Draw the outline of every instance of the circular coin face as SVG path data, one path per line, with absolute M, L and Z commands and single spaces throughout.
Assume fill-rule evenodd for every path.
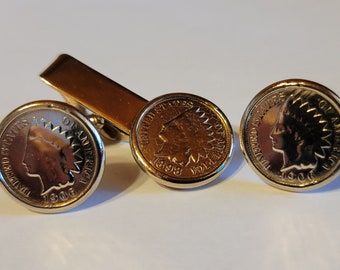
M 66 104 L 54 101 L 39 101 L 24 105 L 7 116 L 1 124 L 0 129 L 0 177 L 1 181 L 11 195 L 30 209 L 35 211 L 49 213 L 64 211 L 80 204 L 92 193 L 98 184 L 102 174 L 104 158 L 104 149 L 98 133 L 91 123 L 85 117 L 72 107 Z
M 340 136 L 339 99 L 337 95 L 327 88 L 314 82 L 296 79 L 278 82 L 269 86 L 256 95 L 247 108 L 241 121 L 240 136 L 241 147 L 248 162 L 259 175 L 271 185 L 285 190 L 297 192 L 317 188 L 333 180 L 339 168 L 340 148 Z
M 220 109 L 210 102 L 200 97 L 188 94 L 179 93 L 165 95 L 150 101 L 134 122 L 130 137 L 132 151 L 137 162 L 145 171 L 152 175 L 157 182 L 168 187 L 179 188 L 191 188 L 203 185 L 217 178 L 221 173 L 230 159 L 233 145 L 233 137 L 231 127 L 227 119 Z

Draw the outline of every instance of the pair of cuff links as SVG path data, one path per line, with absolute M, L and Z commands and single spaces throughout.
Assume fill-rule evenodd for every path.
M 178 93 L 163 95 L 148 102 L 139 96 L 68 55 L 61 55 L 41 75 L 42 80 L 58 90 L 69 103 L 50 101 L 38 101 L 24 105 L 10 113 L 0 124 L 0 178 L 9 193 L 31 210 L 48 213 L 61 212 L 77 206 L 90 196 L 97 186 L 102 176 L 105 160 L 104 146 L 101 137 L 118 138 L 120 133 L 129 137 L 132 154 L 140 167 L 162 185 L 173 188 L 195 188 L 206 184 L 217 178 L 227 166 L 231 158 L 233 147 L 233 131 L 227 118 L 219 108 L 208 100 L 192 94 Z M 337 95 L 325 87 L 316 83 L 304 80 L 288 80 L 273 84 L 262 91 L 251 101 L 242 118 L 240 132 L 240 143 L 244 154 L 251 167 L 270 184 L 276 187 L 291 191 L 301 191 L 316 188 L 328 183 L 334 178 L 338 170 L 340 153 L 340 140 L 339 99 Z

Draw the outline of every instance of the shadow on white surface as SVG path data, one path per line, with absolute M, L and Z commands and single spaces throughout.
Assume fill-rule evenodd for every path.
M 307 193 L 320 193 L 333 191 L 338 190 L 340 189 L 340 175 L 338 175 L 333 181 L 322 187 L 317 189 L 306 192 Z
M 141 180 L 137 181 L 139 174 L 142 173 L 136 164 L 128 163 L 110 163 L 106 165 L 104 174 L 102 179 L 99 185 L 95 191 L 87 200 L 77 207 L 70 211 L 80 211 L 84 209 L 90 208 L 95 206 L 106 202 L 120 196 L 127 190 L 133 186 L 137 187 L 145 181 Z

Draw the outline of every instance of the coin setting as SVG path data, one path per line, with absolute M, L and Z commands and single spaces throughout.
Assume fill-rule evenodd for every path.
M 10 113 L 2 122 L 0 128 L 0 180 L 12 196 L 31 210 L 44 213 L 53 213 L 68 210 L 80 204 L 93 193 L 98 184 L 103 172 L 104 156 L 104 149 L 103 144 L 97 131 L 88 119 L 71 106 L 60 102 L 52 101 L 38 101 L 24 105 Z
M 299 192 L 318 188 L 332 181 L 338 173 L 340 153 L 340 140 L 339 97 L 333 92 L 324 86 L 314 82 L 298 79 L 292 79 L 275 83 L 269 86 L 256 95 L 247 108 L 242 118 L 240 128 L 240 142 L 242 150 L 249 164 L 266 182 L 275 187 L 289 191 Z
M 200 97 L 194 95 L 181 93 L 174 93 L 161 96 L 149 102 L 137 117 L 131 130 L 130 141 L 132 152 L 137 163 L 159 183 L 165 186 L 175 188 L 192 188 L 204 185 L 216 179 L 223 171 L 230 159 L 232 153 L 233 143 L 232 129 L 226 117 L 218 107 L 210 102 Z

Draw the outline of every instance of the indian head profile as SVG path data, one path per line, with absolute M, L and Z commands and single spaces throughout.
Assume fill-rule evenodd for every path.
M 209 150 L 213 149 L 214 138 L 214 134 L 208 113 L 203 111 L 200 107 L 194 107 L 179 114 L 179 115 L 164 123 L 158 137 L 159 150 L 157 151 L 156 156 L 166 157 L 169 161 L 182 166 L 188 166 L 191 162 L 195 163 L 199 162 L 202 157 L 207 157 Z
M 272 142 L 272 149 L 276 152 L 281 153 L 283 158 L 282 166 L 280 170 L 283 176 L 302 175 L 304 179 L 307 177 L 312 178 L 321 161 L 326 158 L 331 145 L 331 141 L 333 134 L 332 130 L 329 125 L 329 121 L 320 108 L 319 109 L 316 95 L 309 91 L 303 91 L 298 89 L 292 92 L 280 108 L 276 121 L 270 135 Z
M 54 190 L 58 190 L 73 185 L 75 181 L 75 174 L 79 173 L 80 169 L 77 164 L 75 153 L 71 140 L 72 136 L 68 137 L 65 132 L 61 131 L 60 127 L 55 127 L 50 123 L 39 122 L 38 124 L 36 120 L 35 123 L 32 123 L 29 129 L 26 144 L 25 152 L 23 160 L 23 164 L 27 172 L 27 176 L 39 179 L 41 184 L 41 194 L 42 196 Z

